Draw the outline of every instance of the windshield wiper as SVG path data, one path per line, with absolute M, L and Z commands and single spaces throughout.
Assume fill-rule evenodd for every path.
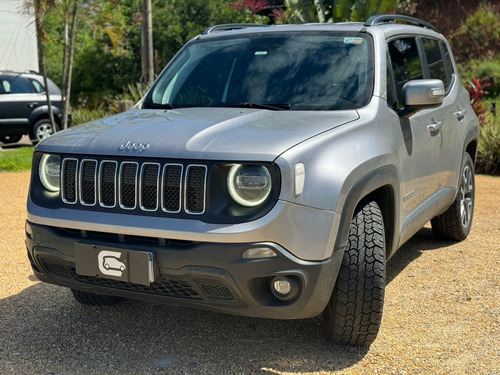
M 167 103 L 158 103 L 150 102 L 146 102 L 143 104 L 143 108 L 146 109 L 174 109 L 174 108 L 171 104 Z
M 291 108 L 291 104 L 287 103 L 273 103 L 265 104 L 251 103 L 246 102 L 239 104 L 239 106 L 237 107 L 248 108 L 266 109 L 273 110 L 288 110 Z

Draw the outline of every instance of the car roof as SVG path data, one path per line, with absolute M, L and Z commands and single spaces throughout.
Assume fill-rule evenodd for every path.
M 241 23 L 239 24 L 224 24 L 211 26 L 204 31 L 201 37 L 206 38 L 216 35 L 228 35 L 242 34 L 263 33 L 270 33 L 283 31 L 287 32 L 294 31 L 298 32 L 321 31 L 368 32 L 375 29 L 382 31 L 388 37 L 394 35 L 406 33 L 418 35 L 423 35 L 436 36 L 440 35 L 435 27 L 429 23 L 416 18 L 400 15 L 376 15 L 371 17 L 365 22 L 316 23 L 300 24 L 274 25 L 273 26 Z

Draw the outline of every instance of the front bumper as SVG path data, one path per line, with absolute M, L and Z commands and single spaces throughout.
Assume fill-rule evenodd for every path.
M 320 261 L 305 261 L 298 258 L 276 243 L 229 243 L 199 242 L 176 240 L 80 230 L 35 224 L 27 220 L 26 227 L 26 241 L 29 258 L 36 276 L 43 281 L 89 292 L 174 304 L 179 304 L 235 314 L 268 318 L 291 319 L 312 317 L 321 313 L 330 298 L 342 256 L 342 251 L 334 251 L 328 259 Z M 149 286 L 84 275 L 76 274 L 75 249 L 82 243 L 95 245 L 101 248 L 120 247 L 131 252 L 147 251 L 153 253 L 155 281 Z M 300 292 L 296 298 L 286 301 L 276 298 L 271 291 L 271 278 L 283 274 L 298 280 Z M 276 252 L 276 257 L 264 259 L 244 259 L 242 255 L 249 248 L 263 246 L 270 248 Z

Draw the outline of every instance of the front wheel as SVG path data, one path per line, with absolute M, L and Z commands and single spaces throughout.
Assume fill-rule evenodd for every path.
M 471 228 L 474 208 L 475 192 L 474 165 L 473 160 L 467 152 L 464 157 L 457 196 L 452 205 L 442 214 L 432 219 L 431 222 L 433 233 L 437 238 L 442 239 L 458 241 L 464 240 L 470 232 Z
M 57 124 L 52 125 L 49 119 L 41 119 L 34 124 L 31 130 L 30 135 L 31 142 L 35 145 L 44 139 L 48 137 L 58 131 L 59 129 Z
M 18 135 L 8 135 L 0 136 L 0 141 L 5 144 L 17 143 L 17 142 L 21 140 L 22 136 L 22 134 Z
M 377 203 L 373 201 L 362 206 L 350 223 L 348 244 L 343 256 L 342 262 L 331 298 L 323 313 L 323 325 L 325 334 L 328 340 L 341 344 L 369 346 L 376 338 L 381 323 L 385 288 L 385 234 L 382 213 Z

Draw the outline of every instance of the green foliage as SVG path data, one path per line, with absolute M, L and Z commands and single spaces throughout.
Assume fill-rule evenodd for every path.
M 500 96 L 500 53 L 495 59 L 478 61 L 472 60 L 464 64 L 459 65 L 460 75 L 462 82 L 467 82 L 472 81 L 476 77 L 482 81 L 487 81 L 491 84 L 488 88 L 489 95 L 495 97 Z
M 494 175 L 500 175 L 500 118 L 489 115 L 485 124 L 481 127 L 480 139 L 477 156 L 476 165 L 476 172 Z
M 0 152 L 0 172 L 10 171 L 10 172 L 31 170 L 31 166 L 34 147 L 21 147 L 16 149 L 5 151 Z
M 304 0 L 286 0 L 285 3 L 290 12 L 289 18 L 294 22 L 341 22 L 348 21 L 361 22 L 366 20 L 371 16 L 377 14 L 384 14 L 394 12 L 398 6 L 398 0 Z
M 469 17 L 466 20 L 461 27 L 450 36 L 450 41 L 453 47 L 455 56 L 458 61 L 466 61 L 472 59 L 479 60 L 477 59 L 487 60 L 492 59 L 500 50 L 500 7 L 492 5 L 491 3 L 481 3 L 477 10 Z
M 119 113 L 119 102 L 127 100 L 131 101 L 134 105 L 146 94 L 147 90 L 141 83 L 136 83 L 134 84 L 129 84 L 126 89 L 124 89 L 122 94 L 114 97 L 109 100 L 110 105 L 109 106 L 109 111 L 112 113 Z
M 115 114 L 108 109 L 101 107 L 92 109 L 86 108 L 77 108 L 72 111 L 72 122 L 71 126 L 75 126 L 81 124 L 109 116 Z

